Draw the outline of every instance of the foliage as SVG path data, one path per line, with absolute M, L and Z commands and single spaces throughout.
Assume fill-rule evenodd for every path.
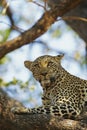
M 24 88 L 28 86 L 29 82 L 28 81 L 24 82 L 15 78 L 13 78 L 13 80 L 9 82 L 5 82 L 1 77 L 0 80 L 0 87 L 4 87 L 2 86 L 9 87 L 11 85 L 18 85 L 22 88 Z

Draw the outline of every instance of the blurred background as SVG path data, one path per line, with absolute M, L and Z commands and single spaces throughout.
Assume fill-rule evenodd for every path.
M 24 67 L 24 62 L 25 60 L 29 60 L 33 61 L 34 60 L 38 57 L 44 55 L 57 55 L 62 53 L 66 54 L 65 55 L 61 63 L 64 68 L 69 72 L 72 74 L 77 76 L 83 79 L 87 79 L 87 70 L 86 49 L 86 45 L 84 41 L 79 37 L 77 33 L 72 30 L 70 26 L 69 26 L 62 20 L 58 21 L 56 21 L 45 34 L 38 38 L 34 41 L 28 45 L 26 45 L 8 54 L 3 58 L 0 61 L 0 86 L 3 90 L 7 92 L 9 96 L 21 102 L 27 107 L 33 107 L 38 106 L 42 104 L 41 100 L 41 96 L 43 92 L 41 87 L 39 83 L 34 79 L 32 74 L 29 70 Z M 44 8 L 28 0 L 2 0 L 0 3 L 0 44 L 2 44 L 6 41 L 10 40 L 16 37 L 26 30 L 33 26 L 36 22 L 42 15 L 44 12 Z M 37 0 L 36 2 L 44 6 L 44 2 L 41 0 Z M 9 7 L 9 11 L 7 13 L 7 7 Z

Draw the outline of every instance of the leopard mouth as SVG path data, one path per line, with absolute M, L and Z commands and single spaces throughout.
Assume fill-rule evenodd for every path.
M 47 87 L 50 86 L 50 82 L 51 84 L 50 80 L 46 80 L 46 79 L 42 81 L 41 80 L 41 84 L 43 87 Z
M 51 75 L 48 80 L 48 77 L 45 76 L 44 78 L 44 76 L 39 78 L 39 80 L 37 80 L 41 83 L 42 87 L 50 87 L 53 83 L 54 85 L 55 79 L 55 77 Z
M 50 80 L 46 79 L 42 81 L 41 80 L 41 85 L 44 86 L 49 86 L 56 81 L 55 80 L 54 78 L 53 78 L 48 79 Z

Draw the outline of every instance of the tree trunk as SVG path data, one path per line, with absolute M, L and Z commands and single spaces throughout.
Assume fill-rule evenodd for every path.
M 86 43 L 87 45 L 87 21 L 85 22 L 78 20 L 68 20 L 65 22 L 73 28 L 71 29 L 74 29 L 77 33 Z M 77 16 L 78 18 L 78 16 L 83 18 L 87 18 L 87 0 L 83 0 L 85 1 L 82 3 L 74 9 L 68 12 L 65 16 Z

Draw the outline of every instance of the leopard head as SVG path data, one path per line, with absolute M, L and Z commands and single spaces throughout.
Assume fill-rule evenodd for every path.
M 33 75 L 36 80 L 40 82 L 43 88 L 47 88 L 51 86 L 52 86 L 52 83 L 53 85 L 56 79 L 57 74 L 58 76 L 58 71 L 60 66 L 61 60 L 62 59 L 64 55 L 60 55 L 56 56 L 44 55 L 46 56 L 42 56 L 33 61 L 25 61 L 24 63 L 25 67 L 27 67 L 31 72 L 32 70 Z

